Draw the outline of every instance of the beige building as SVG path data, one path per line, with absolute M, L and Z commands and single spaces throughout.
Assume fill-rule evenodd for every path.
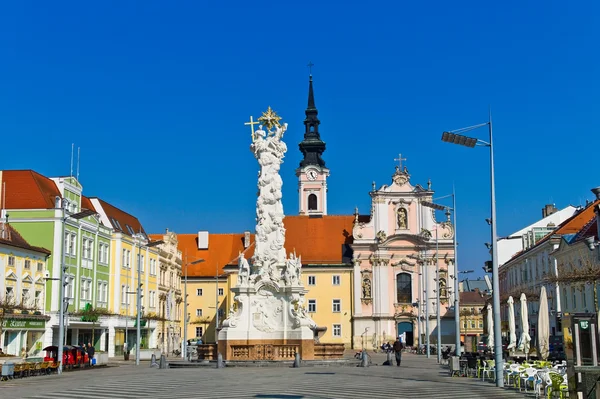
M 164 242 L 158 246 L 159 252 L 159 272 L 158 287 L 159 293 L 158 298 L 159 302 L 158 311 L 158 325 L 157 346 L 164 354 L 172 354 L 174 350 L 181 350 L 182 330 L 182 309 L 183 305 L 182 288 L 182 254 L 178 247 L 178 239 L 176 233 L 171 232 L 167 229 L 164 235 L 154 234 L 150 236 L 153 241 L 160 240 Z

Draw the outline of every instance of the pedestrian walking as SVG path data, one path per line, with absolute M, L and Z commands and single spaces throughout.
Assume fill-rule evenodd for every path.
M 398 367 L 401 365 L 402 355 L 402 351 L 404 347 L 403 343 L 401 341 L 399 336 L 394 343 L 393 346 L 393 350 L 395 354 L 395 359 Z
M 88 343 L 87 353 L 88 353 L 89 362 L 90 366 L 92 366 L 94 365 L 93 361 L 95 353 L 95 349 L 93 345 L 90 343 Z

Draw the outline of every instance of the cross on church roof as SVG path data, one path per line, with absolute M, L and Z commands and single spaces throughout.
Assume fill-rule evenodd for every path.
M 310 60 L 307 66 L 309 67 L 309 73 L 312 77 L 312 68 L 314 65 Z
M 401 153 L 399 153 L 398 158 L 395 158 L 394 161 L 398 161 L 399 163 L 399 169 L 402 169 L 402 161 L 406 161 L 407 160 L 406 158 L 402 158 L 402 157 Z

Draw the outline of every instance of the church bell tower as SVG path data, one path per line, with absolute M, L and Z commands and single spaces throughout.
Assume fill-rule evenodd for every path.
M 321 155 L 325 151 L 326 145 L 321 139 L 319 132 L 319 126 L 320 122 L 317 116 L 318 112 L 316 108 L 314 98 L 312 74 L 310 74 L 309 79 L 308 105 L 305 113 L 306 117 L 304 121 L 305 129 L 304 138 L 299 144 L 299 148 L 303 155 L 303 158 L 298 169 L 296 171 L 299 181 L 299 215 L 321 216 L 327 214 L 327 179 L 329 172 Z

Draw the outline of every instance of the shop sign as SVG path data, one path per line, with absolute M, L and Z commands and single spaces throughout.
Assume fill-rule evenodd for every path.
M 13 329 L 41 329 L 45 328 L 46 320 L 32 319 L 5 319 L 2 323 L 2 328 Z

